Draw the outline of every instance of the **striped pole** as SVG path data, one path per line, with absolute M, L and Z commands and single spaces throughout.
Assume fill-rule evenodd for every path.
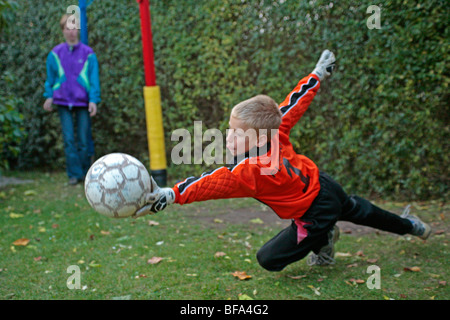
M 144 65 L 145 75 L 145 86 L 143 89 L 145 106 L 147 133 L 150 162 L 151 175 L 159 186 L 166 186 L 167 182 L 166 159 L 161 103 L 160 88 L 156 84 L 156 80 L 154 64 L 154 58 L 151 25 L 149 0 L 137 0 L 140 7 L 141 27 Z

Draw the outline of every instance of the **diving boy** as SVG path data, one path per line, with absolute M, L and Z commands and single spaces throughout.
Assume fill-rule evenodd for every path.
M 339 184 L 325 173 L 320 171 L 314 162 L 305 156 L 296 153 L 289 139 L 290 131 L 306 111 L 316 94 L 322 82 L 333 73 L 335 62 L 335 55 L 326 49 L 322 54 L 314 70 L 299 82 L 280 105 L 268 96 L 259 95 L 238 104 L 232 110 L 229 123 L 230 127 L 227 137 L 227 148 L 235 157 L 236 161 L 231 165 L 223 166 L 198 177 L 190 177 L 170 188 L 159 188 L 153 180 L 153 192 L 147 196 L 147 204 L 135 213 L 134 217 L 155 213 L 174 203 L 183 204 L 214 199 L 252 197 L 269 206 L 280 218 L 292 220 L 292 224 L 263 245 L 257 254 L 257 260 L 262 267 L 270 271 L 280 271 L 288 265 L 305 257 L 311 252 L 307 262 L 311 265 L 326 265 L 334 263 L 334 244 L 340 234 L 335 222 L 342 220 L 372 227 L 402 235 L 409 233 L 425 239 L 432 233 L 430 226 L 409 213 L 408 206 L 401 217 L 382 209 L 360 197 L 347 195 Z

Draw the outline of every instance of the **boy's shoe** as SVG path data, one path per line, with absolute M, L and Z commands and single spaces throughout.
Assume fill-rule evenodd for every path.
M 312 73 L 318 76 L 320 81 L 322 81 L 326 78 L 330 76 L 334 70 L 335 66 L 335 62 L 336 60 L 334 55 L 333 52 L 329 51 L 330 50 L 327 50 L 323 51 L 319 60 L 315 68 Z
M 422 239 L 425 240 L 430 236 L 431 232 L 431 226 L 426 223 L 422 221 L 416 216 L 410 214 L 410 209 L 411 205 L 407 205 L 409 206 L 406 206 L 401 216 L 403 218 L 408 219 L 411 223 L 413 227 L 412 231 L 408 233 L 417 236 Z
M 334 254 L 335 254 L 334 245 L 338 241 L 340 232 L 338 227 L 335 225 L 332 230 L 328 232 L 328 244 L 321 248 L 318 254 L 312 253 L 308 256 L 307 263 L 310 266 L 318 265 L 319 266 L 323 266 L 333 264 L 335 263 Z

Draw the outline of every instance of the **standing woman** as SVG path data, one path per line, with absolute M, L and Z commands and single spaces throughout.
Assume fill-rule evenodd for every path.
M 90 118 L 97 114 L 97 104 L 101 101 L 100 96 L 99 70 L 97 57 L 92 48 L 79 41 L 79 30 L 72 24 L 68 23 L 69 14 L 64 14 L 60 20 L 60 24 L 65 41 L 52 49 L 47 58 L 47 77 L 44 96 L 46 100 L 43 107 L 46 111 L 53 112 L 53 104 L 57 109 L 61 122 L 66 160 L 67 173 L 70 185 L 74 185 L 84 180 L 91 163 L 89 152 L 89 146 L 91 134 Z

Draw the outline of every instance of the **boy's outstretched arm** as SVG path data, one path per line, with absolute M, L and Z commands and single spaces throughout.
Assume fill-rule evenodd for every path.
M 282 116 L 282 123 L 280 127 L 280 132 L 284 133 L 288 136 L 292 128 L 305 113 L 320 87 L 320 83 L 329 76 L 330 76 L 333 71 L 335 64 L 335 58 L 333 53 L 328 50 L 324 50 L 314 70 L 306 77 L 300 80 L 295 88 L 291 91 L 283 102 L 279 106 Z
M 152 178 L 152 192 L 147 195 L 145 206 L 137 211 L 133 216 L 135 218 L 158 212 L 165 209 L 169 205 L 174 203 L 183 204 L 194 202 L 216 199 L 251 197 L 255 196 L 257 187 L 255 179 L 255 170 L 261 170 L 257 165 L 243 165 L 248 161 L 248 157 L 233 167 L 224 166 L 203 174 L 198 177 L 190 177 L 181 182 L 177 183 L 173 188 L 160 188 Z

